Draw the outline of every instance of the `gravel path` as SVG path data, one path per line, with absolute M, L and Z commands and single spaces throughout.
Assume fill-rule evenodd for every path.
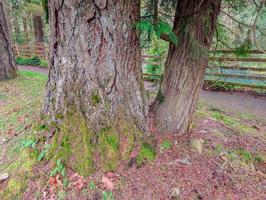
M 242 114 L 243 113 L 248 113 L 253 114 L 256 118 L 257 119 L 261 121 L 266 122 L 266 97 L 257 97 L 253 95 L 243 93 L 239 92 L 230 93 L 220 92 L 206 91 L 202 91 L 200 97 L 200 102 L 205 104 L 219 108 L 230 112 Z
M 48 70 L 45 68 L 36 67 L 32 66 L 20 66 L 19 64 L 18 69 L 21 70 L 25 70 L 37 72 L 44 74 L 48 74 Z
M 221 92 L 205 91 L 203 90 L 200 95 L 200 102 L 205 104 L 225 110 L 229 112 L 244 114 L 248 113 L 253 115 L 259 120 L 266 122 L 266 97 L 256 97 L 252 95 L 247 94 L 238 92 L 230 94 L 229 93 Z M 48 70 L 47 69 L 29 66 L 19 66 L 19 70 L 27 70 L 48 74 Z

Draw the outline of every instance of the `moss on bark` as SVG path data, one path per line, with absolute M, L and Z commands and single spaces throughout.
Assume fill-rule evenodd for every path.
M 54 163 L 59 159 L 80 174 L 84 176 L 90 175 L 95 169 L 99 169 L 103 171 L 112 171 L 116 170 L 121 161 L 126 161 L 130 159 L 130 153 L 140 146 L 142 141 L 142 132 L 131 122 L 124 120 L 118 120 L 113 122 L 111 127 L 110 125 L 98 131 L 92 131 L 84 116 L 78 112 L 72 112 L 60 119 L 63 122 L 58 126 L 58 130 L 52 139 L 51 143 L 51 147 L 48 154 L 48 159 L 51 159 Z

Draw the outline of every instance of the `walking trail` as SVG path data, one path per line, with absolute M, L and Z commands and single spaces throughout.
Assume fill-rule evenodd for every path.
M 239 92 L 230 93 L 220 92 L 208 91 L 202 90 L 201 94 L 200 95 L 200 103 L 206 104 L 229 112 L 242 114 L 246 114 L 248 113 L 254 115 L 256 119 L 260 120 L 261 121 L 266 122 L 266 97 L 257 97 L 253 95 L 248 94 Z M 49 74 L 47 69 L 29 66 L 19 66 L 19 70 L 27 70 L 41 73 L 45 74 Z

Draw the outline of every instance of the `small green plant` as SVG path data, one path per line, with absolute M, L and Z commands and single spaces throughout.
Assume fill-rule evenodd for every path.
M 22 148 L 29 148 L 30 147 L 34 149 L 38 141 L 34 139 L 26 139 L 24 140 L 23 140 L 21 144 Z
M 141 148 L 136 160 L 136 163 L 138 167 L 142 166 L 145 162 L 154 160 L 156 155 L 156 154 L 155 150 L 149 145 L 150 144 L 144 143 Z
M 41 161 L 46 155 L 50 148 L 50 146 L 48 143 L 44 148 L 44 149 L 39 155 L 37 158 L 38 161 Z
M 54 176 L 59 173 L 64 177 L 66 176 L 66 174 L 65 167 L 61 161 L 61 159 L 58 159 L 56 162 L 56 167 L 51 171 L 50 176 Z
M 228 151 L 227 155 L 228 159 L 232 161 L 233 160 L 237 158 L 238 158 L 245 162 L 246 163 L 257 163 L 264 162 L 265 158 L 260 154 L 255 154 L 249 151 L 244 148 L 239 148 L 241 149 L 237 149 Z
M 260 154 L 256 154 L 255 156 L 254 154 L 254 162 L 257 163 L 262 163 L 266 161 L 265 157 Z
M 238 152 L 243 159 L 248 163 L 252 162 L 253 161 L 253 157 L 252 153 L 248 151 L 245 149 L 242 148 L 238 150 Z
M 214 148 L 217 154 L 221 154 L 223 150 L 223 145 L 219 144 L 217 144 L 217 146 L 216 144 Z
M 239 148 L 241 149 L 237 150 L 238 153 L 246 163 L 259 163 L 264 161 L 264 157 L 263 156 L 259 154 L 255 154 L 243 148 Z
M 95 106 L 99 104 L 101 100 L 100 96 L 96 93 L 93 93 L 91 97 L 91 99 L 93 106 Z
M 221 111 L 220 111 L 216 110 L 218 111 L 213 111 L 211 114 L 212 117 L 219 121 L 221 121 L 226 125 L 231 125 L 229 126 L 236 124 L 237 122 L 237 121 L 230 117 L 221 113 Z
M 34 126 L 34 130 L 39 131 L 37 132 L 42 131 L 48 131 L 48 126 L 45 124 L 38 124 Z
M 166 139 L 167 140 L 164 140 L 160 147 L 162 151 L 163 150 L 166 150 L 171 148 L 172 146 L 172 142 L 170 140 Z
M 89 187 L 91 190 L 95 190 L 96 188 L 96 186 L 94 182 L 92 181 L 89 182 Z
M 236 88 L 235 85 L 232 84 L 219 81 L 211 80 L 206 80 L 204 83 L 204 88 L 209 89 L 207 90 L 223 91 L 231 91 L 235 89 Z
M 104 191 L 102 193 L 102 200 L 115 200 L 113 196 L 112 192 L 108 192 Z
M 226 155 L 227 158 L 231 161 L 232 161 L 238 158 L 238 156 L 236 152 L 234 151 L 236 150 L 232 150 L 228 151 L 228 153 Z

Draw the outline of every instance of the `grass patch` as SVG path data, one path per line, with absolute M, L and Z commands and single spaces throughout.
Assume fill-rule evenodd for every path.
M 47 76 L 36 72 L 26 71 L 20 71 L 20 75 L 15 79 L 0 82 L 0 141 L 5 138 L 6 142 L 0 146 L 0 172 L 8 172 L 11 178 L 8 180 L 7 187 L 2 189 L 0 193 L 0 199 L 20 199 L 23 192 L 28 186 L 28 178 L 32 176 L 32 168 L 36 160 L 36 158 L 39 152 L 36 148 L 37 141 L 35 138 L 36 132 L 36 124 L 38 124 L 40 119 L 39 114 L 41 110 L 45 85 L 47 80 Z
M 254 116 L 248 113 L 242 114 L 241 115 L 239 114 L 227 113 L 220 109 L 212 107 L 200 105 L 201 106 L 198 106 L 195 114 L 199 119 L 206 118 L 212 118 L 223 124 L 228 127 L 232 128 L 233 129 L 241 134 L 246 133 L 253 133 L 257 131 L 254 128 L 254 127 L 247 125 L 246 121 L 248 120 L 249 121 L 255 118 L 254 117 Z
M 162 142 L 162 143 L 160 147 L 161 151 L 167 150 L 171 148 L 172 146 L 172 142 L 170 140 L 166 139 Z
M 220 111 L 212 111 L 211 114 L 212 117 L 219 121 L 225 123 L 223 124 L 231 126 L 238 123 L 236 120 L 231 117 L 224 114 Z
M 138 167 L 141 167 L 145 162 L 149 162 L 154 160 L 155 158 L 156 154 L 155 150 L 149 145 L 150 144 L 144 143 L 141 148 L 136 160 L 136 163 Z

